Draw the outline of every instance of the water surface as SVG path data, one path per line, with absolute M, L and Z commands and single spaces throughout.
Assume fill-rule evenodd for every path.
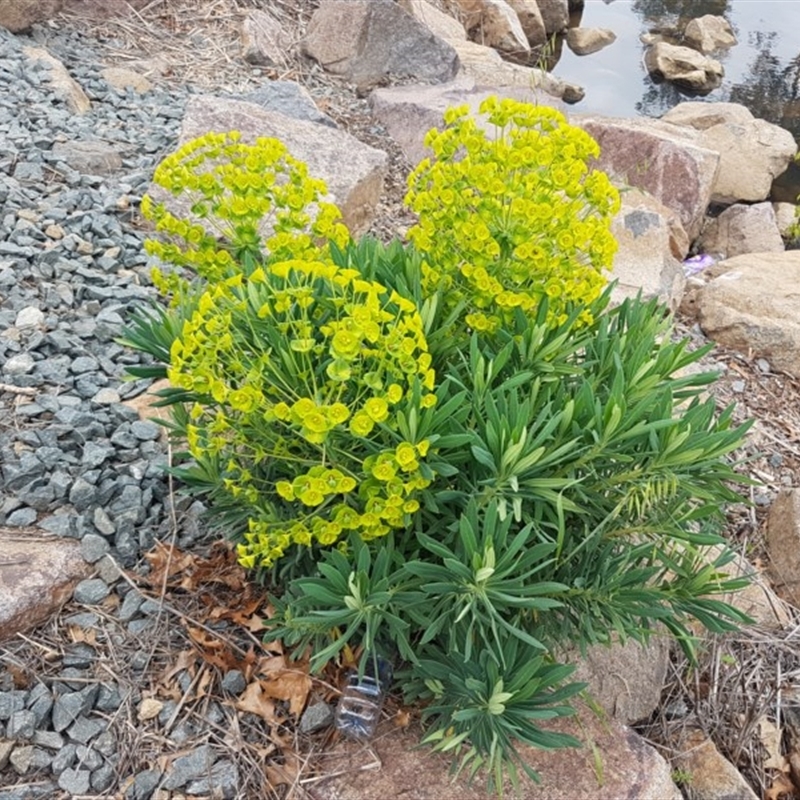
M 677 104 L 688 99 L 737 102 L 747 106 L 753 114 L 788 129 L 800 142 L 800 0 L 585 0 L 585 7 L 578 20 L 581 27 L 611 28 L 618 39 L 602 51 L 586 56 L 575 56 L 565 44 L 553 72 L 557 76 L 583 86 L 586 91 L 585 99 L 572 108 L 577 112 L 598 113 L 617 117 L 660 116 Z M 653 31 L 680 34 L 689 20 L 709 13 L 724 16 L 733 28 L 739 43 L 729 50 L 711 54 L 723 64 L 725 75 L 721 86 L 704 97 L 689 97 L 667 82 L 657 83 L 650 78 L 643 64 L 644 45 L 640 42 L 640 35 Z M 793 187 L 800 187 L 800 168 L 794 167 L 790 181 Z

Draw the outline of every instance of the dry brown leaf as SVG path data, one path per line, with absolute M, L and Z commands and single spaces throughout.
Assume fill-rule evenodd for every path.
M 239 711 L 255 714 L 270 723 L 278 724 L 280 721 L 276 715 L 274 702 L 265 696 L 259 681 L 253 681 L 246 689 L 240 698 L 236 701 L 235 706 Z
M 759 720 L 759 738 L 767 754 L 763 764 L 765 769 L 774 769 L 783 772 L 787 772 L 789 768 L 788 759 L 781 753 L 782 731 L 772 722 L 764 717 Z
M 394 718 L 394 723 L 395 727 L 403 728 L 408 727 L 411 721 L 411 712 L 407 709 L 400 709 L 397 713 Z
M 69 637 L 73 643 L 86 643 L 94 647 L 97 647 L 96 636 L 97 632 L 95 628 L 87 629 L 73 625 L 69 625 L 68 628 Z
M 795 786 L 784 773 L 779 773 L 773 780 L 772 786 L 765 791 L 764 800 L 792 800 L 795 796 Z
M 305 706 L 312 684 L 312 680 L 308 674 L 300 671 L 287 669 L 282 672 L 276 673 L 269 679 L 260 681 L 264 694 L 269 697 L 289 702 L 289 709 L 291 714 L 300 716 Z
M 28 688 L 30 684 L 30 679 L 29 674 L 25 669 L 12 664 L 8 664 L 4 667 L 12 678 L 15 689 L 19 690 L 23 690 Z

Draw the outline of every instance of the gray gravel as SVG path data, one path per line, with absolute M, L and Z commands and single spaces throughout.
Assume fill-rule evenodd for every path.
M 139 203 L 160 160 L 175 148 L 184 106 L 192 88 L 154 88 L 143 95 L 114 89 L 101 77 L 102 61 L 84 35 L 48 26 L 18 37 L 0 30 L 0 383 L 33 393 L 0 392 L 0 527 L 38 526 L 57 535 L 80 539 L 80 552 L 97 573 L 76 586 L 73 600 L 88 607 L 69 618 L 68 625 L 99 637 L 136 635 L 154 624 L 154 610 L 120 578 L 117 563 L 132 569 L 157 538 L 165 539 L 171 528 L 161 428 L 122 403 L 147 389 L 147 381 L 123 382 L 126 367 L 140 362 L 140 356 L 115 343 L 132 308 L 153 296 L 143 232 L 134 224 Z M 235 797 L 236 769 L 228 762 L 215 763 L 215 753 L 208 745 L 190 750 L 165 769 L 125 774 L 126 754 L 120 750 L 110 721 L 136 688 L 115 683 L 112 671 L 97 669 L 100 657 L 89 639 L 65 645 L 56 680 L 18 689 L 5 669 L 0 669 L 0 800 L 97 794 L 147 800 L 158 786 L 183 787 L 205 781 L 203 793 Z M 42 46 L 59 59 L 93 102 L 84 116 L 74 115 L 48 83 L 46 69 L 24 57 L 23 46 Z M 177 544 L 186 548 L 198 534 L 197 516 L 203 507 L 188 500 L 177 511 L 192 509 L 189 531 Z M 188 737 L 185 723 L 174 729 L 176 747 Z M 143 670 L 149 661 L 142 651 L 130 661 Z

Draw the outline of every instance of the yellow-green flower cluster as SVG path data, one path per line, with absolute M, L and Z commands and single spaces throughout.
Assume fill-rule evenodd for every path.
M 617 245 L 609 226 L 619 207 L 619 194 L 602 171 L 590 171 L 587 161 L 600 155 L 598 145 L 587 133 L 566 123 L 564 116 L 551 108 L 491 97 L 479 107 L 487 122 L 484 127 L 468 116 L 468 106 L 447 110 L 444 130 L 431 130 L 425 140 L 435 157 L 423 160 L 409 177 L 406 204 L 418 214 L 419 221 L 409 232 L 409 238 L 426 258 L 423 276 L 425 294 L 441 291 L 447 308 L 466 303 L 465 323 L 473 330 L 492 332 L 511 320 L 517 308 L 534 315 L 543 297 L 549 298 L 549 318 L 556 323 L 565 320 L 570 304 L 586 305 L 598 297 L 606 281 L 601 271 L 610 268 Z M 584 310 L 582 322 L 592 321 L 588 311 Z
M 184 197 L 190 213 L 184 218 L 177 216 L 149 196 L 142 198 L 142 215 L 155 222 L 157 232 L 167 235 L 169 241 L 150 239 L 145 245 L 148 253 L 174 265 L 189 268 L 207 280 L 220 280 L 248 267 L 248 258 L 257 263 L 267 255 L 274 259 L 318 257 L 318 240 L 330 240 L 342 245 L 349 239 L 347 229 L 339 222 L 341 215 L 337 206 L 319 200 L 326 192 L 325 182 L 309 177 L 306 165 L 290 156 L 284 144 L 273 138 L 258 138 L 253 145 L 242 142 L 238 132 L 210 133 L 189 142 L 164 160 L 155 171 L 154 182 L 176 196 Z M 154 279 L 161 290 L 169 293 L 178 292 L 183 284 L 180 278 L 154 271 Z
M 420 317 L 414 304 L 350 269 L 317 260 L 293 259 L 257 267 L 247 277 L 239 273 L 208 287 L 172 347 L 168 376 L 173 385 L 195 394 L 199 401 L 189 409 L 188 450 L 199 463 L 214 464 L 224 491 L 236 503 L 249 505 L 249 528 L 238 551 L 244 566 L 271 565 L 290 545 L 331 545 L 350 530 L 369 540 L 406 525 L 419 504 L 415 496 L 434 476 L 424 462 L 429 442 L 404 440 L 396 423 L 398 412 L 408 416 L 434 404 L 434 375 Z

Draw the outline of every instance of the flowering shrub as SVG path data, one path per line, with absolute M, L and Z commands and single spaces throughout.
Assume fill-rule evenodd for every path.
M 161 203 L 154 203 L 149 194 L 144 197 L 141 206 L 142 215 L 154 222 L 157 231 L 168 236 L 168 241 L 149 239 L 144 246 L 147 252 L 168 263 L 189 269 L 210 282 L 222 279 L 237 271 L 254 269 L 266 252 L 276 259 L 309 257 L 316 258 L 320 251 L 314 239 L 330 240 L 343 244 L 348 238 L 347 230 L 339 221 L 341 215 L 336 205 L 319 200 L 326 192 L 324 182 L 310 177 L 306 165 L 290 156 L 284 144 L 274 138 L 258 138 L 254 144 L 242 143 L 238 131 L 227 133 L 210 133 L 189 142 L 164 160 L 155 171 L 154 182 L 176 196 L 185 197 L 190 205 L 190 217 L 178 218 Z M 185 287 L 185 282 L 173 275 L 165 277 L 156 269 L 154 276 L 157 286 L 167 292 Z M 314 204 L 315 216 L 308 210 Z
M 544 296 L 548 298 L 551 321 L 565 321 L 569 303 L 579 303 L 585 311 L 578 322 L 591 322 L 589 306 L 600 294 L 606 281 L 602 271 L 610 268 L 617 244 L 610 232 L 610 221 L 619 209 L 619 194 L 602 171 L 589 171 L 586 160 L 599 155 L 599 147 L 587 133 L 566 123 L 564 116 L 554 109 L 491 97 L 481 105 L 489 130 L 468 116 L 468 107 L 450 108 L 445 114 L 445 129 L 430 131 L 424 141 L 433 151 L 434 159 L 424 159 L 409 176 L 406 202 L 421 218 L 407 236 L 426 259 L 422 277 L 424 295 L 441 290 L 446 308 L 465 305 L 465 323 L 471 330 L 493 332 L 510 322 L 516 307 L 534 316 Z
M 219 490 L 247 510 L 248 529 L 238 550 L 244 566 L 270 566 L 291 545 L 332 544 L 352 530 L 366 541 L 406 526 L 419 505 L 414 496 L 429 484 L 432 474 L 423 464 L 430 443 L 415 438 L 400 420 L 435 402 L 433 372 L 417 309 L 410 302 L 357 274 L 319 261 L 290 260 L 257 268 L 245 278 L 239 274 L 208 287 L 171 347 L 168 376 L 172 385 L 195 396 L 184 431 L 189 453 L 219 484 Z
M 420 215 L 409 245 L 349 240 L 334 207 L 319 201 L 325 189 L 273 139 L 243 145 L 235 134 L 211 134 L 188 144 L 158 168 L 156 180 L 174 193 L 194 195 L 186 220 L 145 199 L 143 209 L 169 241 L 150 242 L 148 252 L 190 273 L 155 274 L 157 284 L 173 303 L 136 314 L 125 341 L 157 361 L 129 369 L 137 377 L 168 377 L 172 386 L 161 392 L 186 459 L 174 472 L 202 496 L 236 542 L 242 565 L 286 579 L 271 599 L 275 612 L 264 638 L 281 640 L 287 652 L 308 653 L 315 670 L 347 651 L 402 659 L 397 673 L 408 698 L 421 701 L 433 747 L 458 756 L 470 775 L 485 766 L 491 786 L 533 771 L 516 750 L 515 740 L 546 748 L 578 744 L 573 738 L 540 729 L 540 720 L 572 713 L 567 700 L 583 688 L 566 682 L 573 667 L 556 662 L 565 641 L 584 646 L 630 637 L 645 643 L 655 624 L 662 624 L 691 652 L 691 617 L 715 631 L 730 630 L 748 619 L 718 597 L 747 584 L 719 571 L 734 555 L 727 549 L 707 560 L 707 546 L 725 543 L 716 532 L 738 477 L 729 459 L 747 432 L 702 395 L 712 376 L 683 371 L 704 354 L 674 340 L 664 308 L 636 299 L 610 309 L 604 274 L 616 249 L 608 227 L 620 200 L 605 175 L 587 168 L 598 146 L 553 110 L 491 99 L 481 108 L 497 135 L 488 135 L 459 108 L 446 113 L 446 127 L 427 136 L 435 158 L 422 162 L 409 179 L 408 203 Z

